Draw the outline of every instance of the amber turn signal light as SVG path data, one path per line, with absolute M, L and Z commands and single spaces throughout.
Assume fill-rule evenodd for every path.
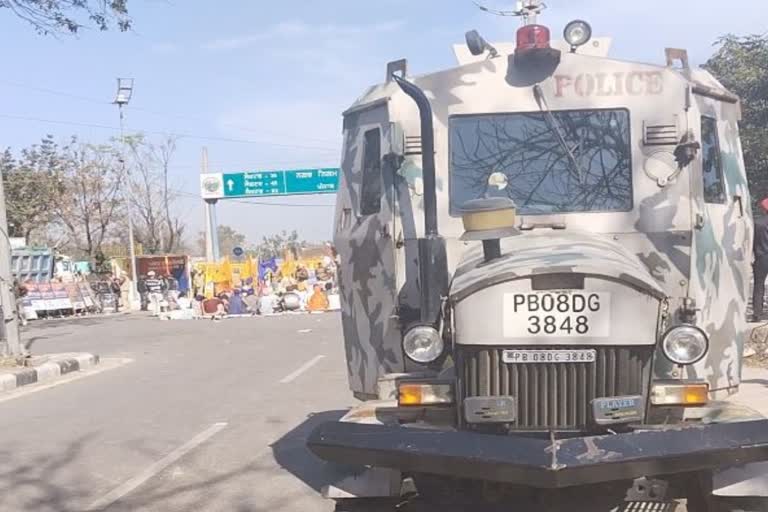
M 709 384 L 698 382 L 696 383 L 656 384 L 652 387 L 651 404 L 658 406 L 702 406 L 708 404 L 709 392 Z
M 398 404 L 401 406 L 443 405 L 453 404 L 454 400 L 452 386 L 449 384 L 403 382 L 398 384 Z

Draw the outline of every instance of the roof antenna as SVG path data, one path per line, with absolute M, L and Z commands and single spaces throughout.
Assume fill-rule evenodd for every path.
M 473 2 L 480 10 L 497 16 L 508 17 L 521 17 L 523 25 L 536 24 L 538 15 L 548 6 L 541 0 L 518 0 L 516 6 L 515 10 L 499 10 L 486 7 L 477 1 L 473 0 Z

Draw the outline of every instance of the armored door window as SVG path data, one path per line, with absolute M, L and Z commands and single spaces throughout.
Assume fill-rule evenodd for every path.
M 703 188 L 704 200 L 708 203 L 725 203 L 725 190 L 719 141 L 717 130 L 717 123 L 715 119 L 707 117 L 702 117 L 701 124 L 702 160 Z
M 363 168 L 360 207 L 361 215 L 372 215 L 380 212 L 381 206 L 382 185 L 381 160 L 381 134 L 379 128 L 367 131 L 364 135 Z

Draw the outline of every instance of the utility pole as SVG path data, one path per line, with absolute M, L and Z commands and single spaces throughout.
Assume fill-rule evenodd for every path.
M 204 201 L 205 227 L 205 253 L 206 261 L 210 262 L 213 261 L 213 239 L 210 226 L 211 226 L 211 207 L 209 201 Z M 208 156 L 207 147 L 202 147 L 202 155 L 201 174 L 208 174 Z
M 209 262 L 218 262 L 220 256 L 219 253 L 218 230 L 215 206 L 217 201 L 214 199 L 205 199 L 205 226 L 206 260 Z M 209 171 L 207 146 L 202 148 L 202 157 L 201 174 L 208 174 Z
M 0 357 L 17 357 L 23 355 L 23 349 L 21 345 L 14 282 L 11 266 L 12 256 L 12 250 L 8 233 L 6 203 L 3 179 L 0 175 L 0 228 L 2 232 L 0 244 L 0 303 L 3 324 L 0 339 Z
M 130 185 L 131 187 L 130 174 L 126 165 L 126 146 L 124 132 L 124 117 L 123 106 L 128 104 L 132 96 L 134 79 L 118 78 L 118 89 L 114 103 L 118 105 L 120 124 L 120 139 L 122 171 L 123 175 L 126 179 L 126 188 L 127 194 L 126 198 L 129 242 L 129 253 L 132 277 L 128 300 L 129 304 L 129 308 L 132 308 L 138 294 L 137 287 L 138 276 L 136 262 L 134 232 Z

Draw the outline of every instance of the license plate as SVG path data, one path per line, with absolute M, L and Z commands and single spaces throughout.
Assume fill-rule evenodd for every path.
M 523 364 L 538 363 L 542 364 L 551 363 L 594 363 L 596 360 L 596 350 L 592 349 L 575 349 L 573 350 L 504 350 L 502 354 L 502 361 L 511 364 Z
M 538 337 L 561 338 L 583 338 L 610 337 L 611 293 L 602 292 L 568 291 L 509 293 L 504 295 L 504 337 L 509 338 L 525 338 Z

